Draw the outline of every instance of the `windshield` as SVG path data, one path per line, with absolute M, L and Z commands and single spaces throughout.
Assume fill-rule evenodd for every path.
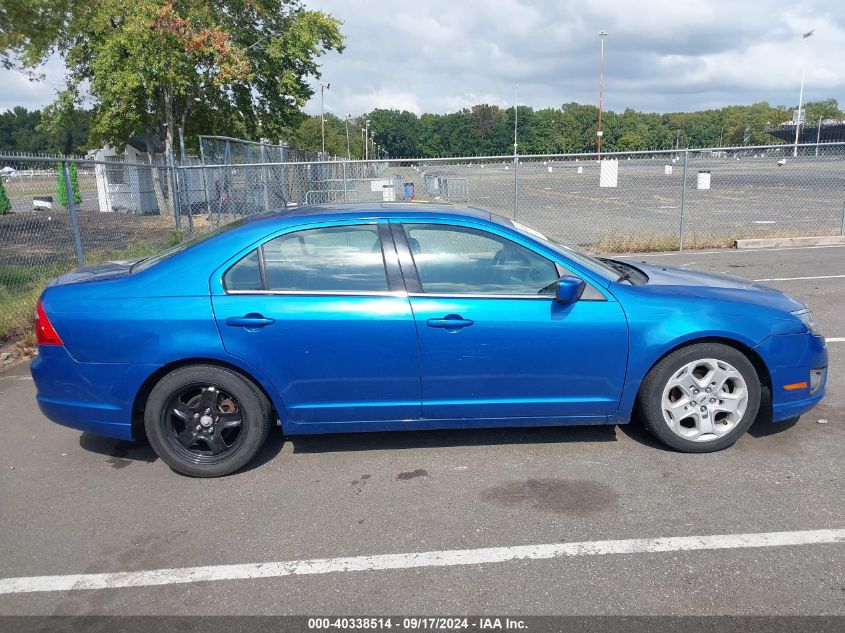
M 510 227 L 574 261 L 582 266 L 608 280 L 615 281 L 620 278 L 620 271 L 604 262 L 568 245 L 561 244 L 547 237 L 538 231 L 522 224 L 504 217 L 491 214 L 492 219 L 499 223 Z
M 243 218 L 225 225 L 213 231 L 196 236 L 188 240 L 179 243 L 156 254 L 141 260 L 132 265 L 130 269 L 130 273 L 136 273 L 147 269 L 173 256 L 215 236 L 235 228 L 243 223 Z

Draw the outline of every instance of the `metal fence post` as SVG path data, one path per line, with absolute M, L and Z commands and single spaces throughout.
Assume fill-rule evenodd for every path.
M 841 224 L 840 231 L 840 235 L 845 236 L 845 203 L 844 201 L 842 207 Z
M 342 164 L 343 186 L 344 202 L 348 202 L 347 181 L 347 162 L 343 160 Z
M 206 167 L 203 162 L 202 169 L 202 174 L 206 205 L 208 216 L 208 220 L 210 223 L 212 219 L 213 211 L 211 205 L 211 198 L 206 171 Z
M 684 153 L 681 200 L 679 236 L 679 251 L 682 251 L 684 246 L 685 226 L 685 208 L 686 188 L 688 159 L 689 151 L 687 148 Z
M 69 216 L 73 239 L 75 253 L 78 265 L 81 267 L 85 265 L 84 254 L 82 245 L 76 205 L 74 194 L 72 189 L 70 176 L 67 161 L 63 161 L 62 164 L 63 175 L 68 206 Z
M 266 212 L 270 210 L 268 189 L 269 173 L 269 169 L 266 164 L 270 162 L 266 145 L 262 144 L 260 148 L 260 161 L 265 164 L 261 169 L 262 169 L 261 177 L 262 179 L 262 196 L 263 210 Z
M 179 200 L 177 180 L 175 170 L 175 157 L 171 148 L 167 155 L 167 165 L 165 168 L 169 174 L 171 189 L 171 197 L 175 219 L 175 225 L 177 230 L 181 229 L 181 206 Z

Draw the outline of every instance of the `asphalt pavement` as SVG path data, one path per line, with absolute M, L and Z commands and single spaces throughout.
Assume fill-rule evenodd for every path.
M 684 252 L 630 257 L 765 280 L 810 305 L 830 343 L 829 394 L 820 406 L 794 423 L 775 425 L 760 420 L 734 447 L 715 454 L 686 455 L 661 448 L 637 426 L 389 433 L 284 438 L 274 432 L 257 462 L 244 472 L 217 480 L 190 479 L 173 473 L 144 445 L 105 439 L 57 426 L 38 413 L 27 366 L 17 366 L 0 377 L 0 614 L 403 614 L 512 613 L 516 614 L 845 615 L 845 487 L 843 483 L 845 424 L 845 247 L 746 251 Z M 15 590 L 8 579 L 26 577 L 26 592 Z M 104 588 L 80 589 L 98 578 Z

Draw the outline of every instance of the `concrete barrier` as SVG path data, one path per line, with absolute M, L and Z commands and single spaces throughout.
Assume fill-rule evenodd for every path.
M 796 237 L 774 238 L 742 239 L 735 241 L 735 248 L 740 249 L 754 249 L 784 247 L 825 246 L 845 245 L 845 236 L 822 236 L 818 237 Z

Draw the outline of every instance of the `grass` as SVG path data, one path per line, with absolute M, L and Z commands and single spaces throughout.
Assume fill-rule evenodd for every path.
M 657 252 L 678 250 L 680 244 L 678 235 L 655 233 L 646 233 L 642 234 L 618 235 L 603 236 L 590 250 L 603 253 Z M 731 248 L 738 236 L 721 236 L 696 233 L 685 234 L 684 249 L 690 249 Z
M 680 243 L 678 234 L 650 233 L 620 235 L 616 234 L 603 236 L 596 244 L 588 247 L 590 251 L 602 253 L 635 253 L 658 252 L 678 250 Z M 750 238 L 776 238 L 812 236 L 816 233 L 786 229 L 782 230 L 755 231 L 752 236 L 741 232 L 731 235 L 717 235 L 692 231 L 685 233 L 683 246 L 685 250 L 734 248 L 736 240 Z
M 76 260 L 66 260 L 52 263 L 43 267 L 9 264 L 0 264 L 0 343 L 14 341 L 25 347 L 34 346 L 33 317 L 37 301 L 45 286 L 54 278 L 77 267 Z M 98 250 L 86 254 L 86 265 L 93 265 L 108 261 L 139 258 L 149 256 L 179 241 L 179 236 L 175 232 L 167 241 L 141 242 L 131 244 L 129 248 L 120 250 Z
M 39 268 L 5 264 L 0 266 L 0 342 L 12 340 L 19 341 L 25 344 L 33 342 L 32 322 L 36 303 L 44 286 L 54 277 L 74 268 L 74 262 L 57 262 L 45 268 Z

